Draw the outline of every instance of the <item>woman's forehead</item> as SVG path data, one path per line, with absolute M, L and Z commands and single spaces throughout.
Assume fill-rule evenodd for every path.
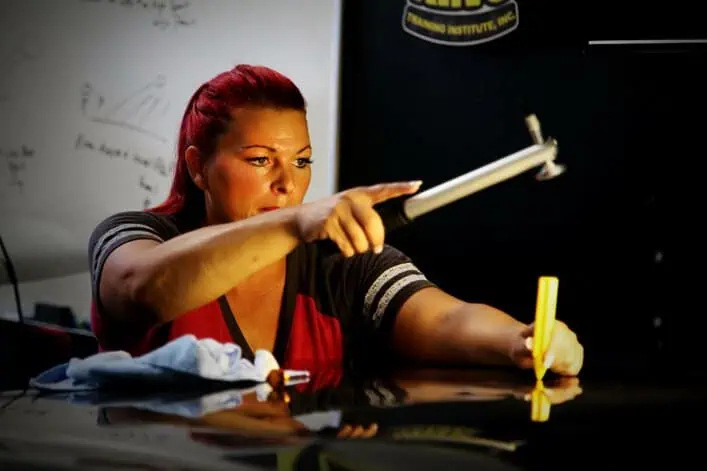
M 241 147 L 264 146 L 275 148 L 289 149 L 293 147 L 300 149 L 309 144 L 309 138 L 305 113 L 302 111 L 286 109 L 254 108 L 240 108 L 232 111 L 232 121 L 228 131 L 222 137 L 222 145 L 230 147 Z

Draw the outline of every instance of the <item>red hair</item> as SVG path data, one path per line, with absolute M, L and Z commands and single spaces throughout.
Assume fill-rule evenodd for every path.
M 306 110 L 306 102 L 298 87 L 286 76 L 270 68 L 242 64 L 219 74 L 200 86 L 189 100 L 182 119 L 179 135 L 177 160 L 171 188 L 167 199 L 157 206 L 146 210 L 149 212 L 166 215 L 178 215 L 190 223 L 199 224 L 203 221 L 205 214 L 205 202 L 203 192 L 193 182 L 188 171 L 185 156 L 186 149 L 193 145 L 199 149 L 203 159 L 208 160 L 216 150 L 219 137 L 227 131 L 232 124 L 232 111 L 238 107 L 253 106 L 280 109 Z

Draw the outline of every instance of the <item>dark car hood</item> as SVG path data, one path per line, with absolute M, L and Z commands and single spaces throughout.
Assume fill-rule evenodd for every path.
M 341 373 L 327 382 L 295 387 L 265 402 L 237 398 L 241 390 L 99 394 L 91 396 L 64 395 L 44 396 L 32 391 L 9 391 L 3 394 L 0 412 L 0 468 L 5 469 L 392 469 L 554 469 L 634 466 L 640 463 L 685 462 L 700 453 L 699 426 L 704 423 L 707 392 L 704 377 L 576 380 L 557 379 L 545 383 L 550 415 L 539 420 L 531 420 L 533 383 L 526 378 L 486 370 L 418 370 L 387 376 L 352 379 Z M 374 423 L 376 432 L 368 438 L 338 438 L 344 429 L 370 430 Z M 225 406 L 220 409 L 204 399 L 216 394 Z

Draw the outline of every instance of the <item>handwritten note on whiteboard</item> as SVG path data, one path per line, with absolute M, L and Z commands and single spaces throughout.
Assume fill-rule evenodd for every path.
M 168 193 L 174 168 L 178 130 L 185 105 L 196 88 L 214 75 L 239 63 L 266 64 L 290 76 L 301 88 L 309 104 L 308 117 L 316 164 L 307 201 L 334 193 L 338 66 L 339 2 L 311 0 L 266 2 L 251 0 L 0 0 L 0 66 L 4 72 L 0 79 L 0 234 L 11 252 L 19 277 L 27 280 L 69 274 L 87 270 L 87 239 L 96 222 L 117 211 L 140 209 L 161 202 Z

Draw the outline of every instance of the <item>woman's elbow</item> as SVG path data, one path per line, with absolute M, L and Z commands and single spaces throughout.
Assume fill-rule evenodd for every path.
M 161 283 L 160 278 L 153 270 L 143 269 L 136 267 L 131 267 L 124 272 L 121 276 L 121 283 L 125 288 L 125 296 L 130 310 L 133 311 L 133 315 L 138 315 L 143 322 L 148 322 L 151 324 L 160 324 L 166 322 L 168 316 L 166 314 L 169 310 L 168 301 L 168 297 L 163 294 L 160 289 Z

